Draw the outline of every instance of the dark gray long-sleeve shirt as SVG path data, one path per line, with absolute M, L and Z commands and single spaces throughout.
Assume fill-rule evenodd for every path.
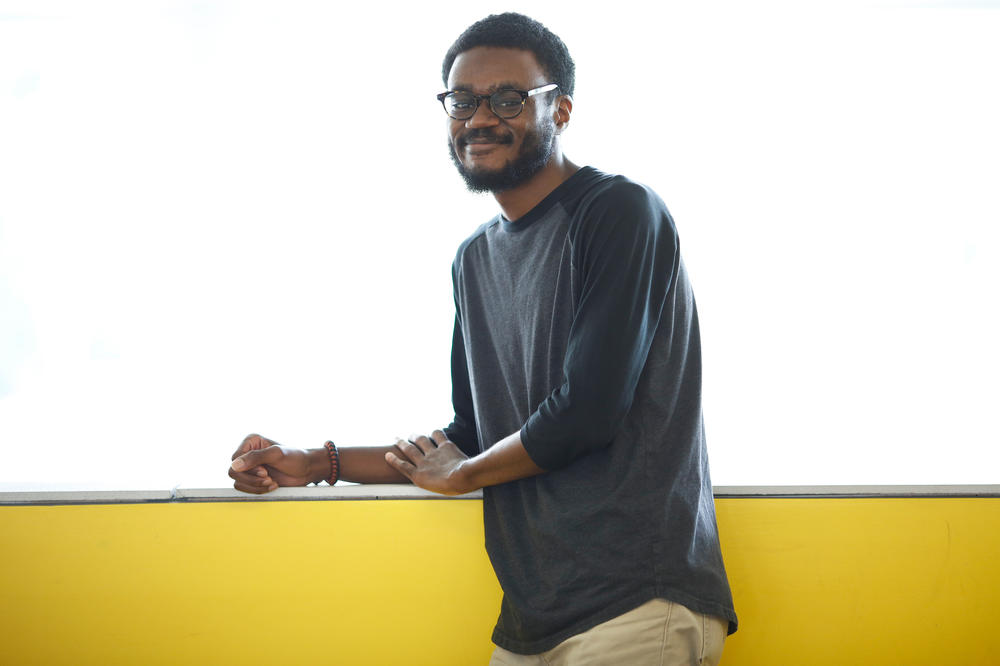
M 674 221 L 657 194 L 639 184 L 585 166 L 514 223 L 500 216 L 481 227 L 461 245 L 452 268 L 457 312 L 452 357 L 454 420 L 445 433 L 471 456 L 518 430 L 528 454 L 547 473 L 484 489 L 485 545 L 505 595 L 493 642 L 513 652 L 530 654 L 548 650 L 563 640 L 658 597 L 680 602 L 693 610 L 726 618 L 735 632 L 736 618 L 720 551 L 702 422 L 700 340 L 694 298 L 681 260 Z

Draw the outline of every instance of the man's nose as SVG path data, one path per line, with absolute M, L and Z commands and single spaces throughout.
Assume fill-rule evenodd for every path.
M 491 110 L 489 99 L 485 99 L 480 102 L 472 117 L 466 120 L 465 123 L 467 128 L 485 127 L 492 126 L 499 124 L 500 118 Z

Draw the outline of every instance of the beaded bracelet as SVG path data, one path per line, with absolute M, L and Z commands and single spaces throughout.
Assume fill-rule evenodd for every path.
M 330 458 L 331 470 L 330 476 L 327 480 L 327 483 L 332 486 L 336 483 L 339 478 L 340 471 L 339 464 L 339 451 L 336 446 L 332 441 L 327 441 L 324 445 Z

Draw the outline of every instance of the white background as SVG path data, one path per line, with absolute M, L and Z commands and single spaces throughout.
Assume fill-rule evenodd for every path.
M 491 12 L 509 9 L 532 14 L 565 39 L 579 66 L 574 114 L 564 145 L 569 158 L 642 181 L 657 190 L 674 213 L 699 305 L 704 343 L 706 423 L 715 484 L 998 483 L 1000 250 L 1000 84 L 1000 12 L 995 3 L 564 3 L 360 3 L 343 12 L 330 3 L 142 2 L 0 2 L 0 489 L 222 487 L 230 453 L 253 430 L 292 446 L 379 444 L 444 425 L 450 418 L 451 258 L 462 239 L 497 211 L 492 198 L 467 193 L 445 153 L 445 116 L 436 100 L 443 52 L 467 25 Z

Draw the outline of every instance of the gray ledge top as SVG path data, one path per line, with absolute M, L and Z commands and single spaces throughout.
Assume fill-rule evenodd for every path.
M 162 490 L 18 491 L 0 492 L 0 506 L 26 505 L 121 504 L 126 503 L 283 501 L 352 500 L 452 500 L 482 499 L 482 491 L 451 497 L 444 496 L 410 485 L 339 485 L 335 486 L 286 487 L 263 495 L 252 495 L 230 488 L 177 488 Z M 837 498 L 892 497 L 901 498 L 932 497 L 1000 497 L 1000 485 L 820 485 L 814 486 L 718 486 L 714 488 L 715 498 Z

